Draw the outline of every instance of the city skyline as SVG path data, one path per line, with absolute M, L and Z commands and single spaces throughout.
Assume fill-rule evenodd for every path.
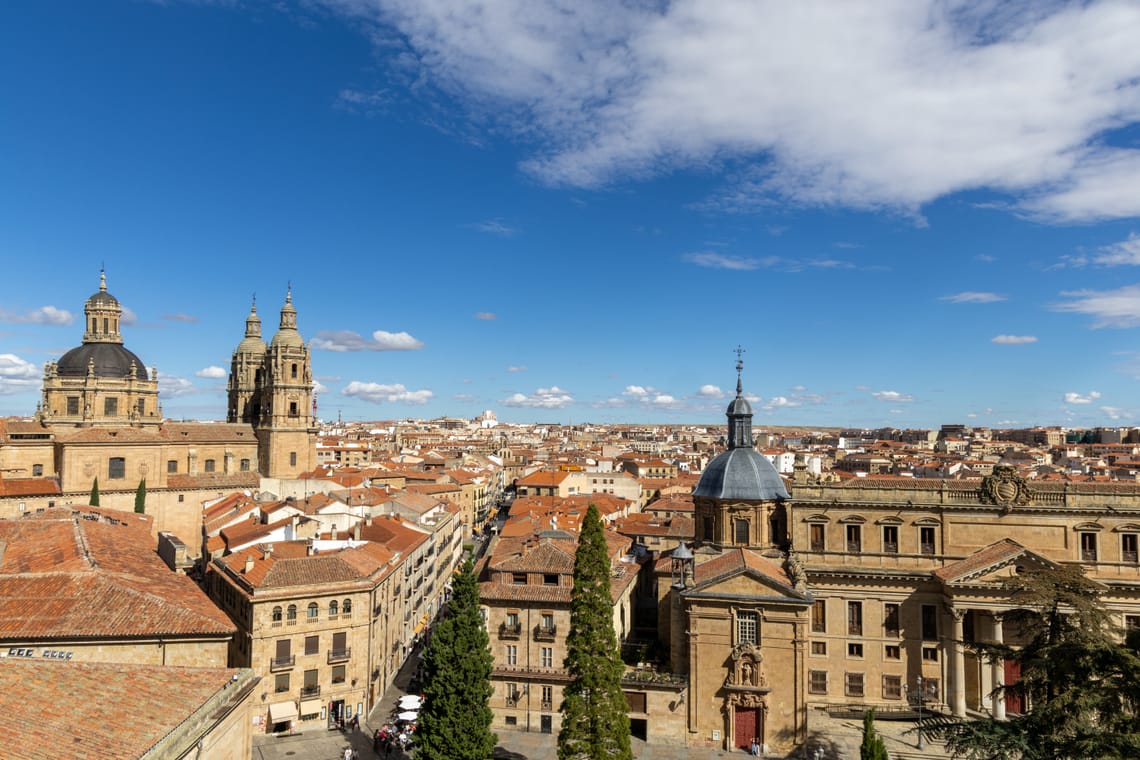
M 744 383 L 758 425 L 930 428 L 947 422 L 993 427 L 1135 425 L 1140 419 L 1140 274 L 1140 9 L 1126 3 L 1012 3 L 754 4 L 468 3 L 325 0 L 305 3 L 15 3 L 0 30 L 7 118 L 0 122 L 0 245 L 6 264 L 0 299 L 0 415 L 31 415 L 39 398 L 44 363 L 81 342 L 83 305 L 106 268 L 108 288 L 129 311 L 124 343 L 158 372 L 163 410 L 169 418 L 224 419 L 226 375 L 254 296 L 268 340 L 290 284 L 302 336 L 310 343 L 321 419 L 357 420 L 475 416 L 489 408 L 503 421 L 719 424 L 735 388 L 734 348 L 744 347 Z

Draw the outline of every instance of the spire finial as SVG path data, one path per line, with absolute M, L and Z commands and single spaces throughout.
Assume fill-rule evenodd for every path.
M 106 292 L 107 288 L 106 287 L 105 268 L 101 263 L 100 276 L 100 292 Z
M 251 306 L 251 313 L 256 313 L 256 295 L 255 291 L 252 295 Z
M 286 303 L 291 303 L 291 279 L 287 283 L 287 290 Z
M 736 369 L 738 374 L 737 391 L 738 396 L 742 393 L 742 380 L 741 375 L 743 367 L 743 361 L 742 356 L 745 351 L 740 345 L 734 351 L 737 355 Z

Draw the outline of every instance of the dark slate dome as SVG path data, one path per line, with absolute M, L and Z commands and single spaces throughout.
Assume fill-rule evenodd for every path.
M 108 378 L 126 378 L 130 376 L 132 361 L 135 366 L 137 377 L 143 380 L 149 379 L 145 365 L 134 353 L 117 343 L 92 342 L 84 344 L 65 353 L 56 364 L 59 376 L 82 377 L 87 375 L 89 362 L 94 361 L 94 376 Z
M 696 497 L 708 497 L 718 499 L 761 500 L 790 499 L 782 479 L 770 461 L 751 448 L 731 448 L 716 456 L 705 469 L 693 493 Z
M 85 302 L 90 306 L 98 305 L 99 306 L 120 306 L 116 298 L 104 289 L 96 292 Z

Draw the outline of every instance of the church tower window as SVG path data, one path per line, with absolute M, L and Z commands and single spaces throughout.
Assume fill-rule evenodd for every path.
M 735 544 L 747 545 L 749 542 L 749 521 L 742 519 L 738 519 L 734 521 Z
M 121 457 L 113 457 L 109 459 L 108 470 L 108 479 L 120 479 L 125 478 L 125 459 Z
M 755 645 L 759 643 L 758 630 L 758 613 L 750 611 L 746 611 L 737 613 L 737 644 L 750 644 Z

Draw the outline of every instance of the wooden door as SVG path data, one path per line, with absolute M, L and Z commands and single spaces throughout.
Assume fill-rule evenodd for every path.
M 752 739 L 759 736 L 758 708 L 736 708 L 734 716 L 735 733 L 734 740 L 734 747 L 750 750 Z
M 1007 714 L 1020 714 L 1024 712 L 1024 707 L 1022 695 L 1015 691 L 1007 689 L 1004 693 Z M 1004 661 L 1004 685 L 1008 687 L 1012 686 L 1018 683 L 1020 679 L 1020 663 L 1016 661 L 1008 659 Z

